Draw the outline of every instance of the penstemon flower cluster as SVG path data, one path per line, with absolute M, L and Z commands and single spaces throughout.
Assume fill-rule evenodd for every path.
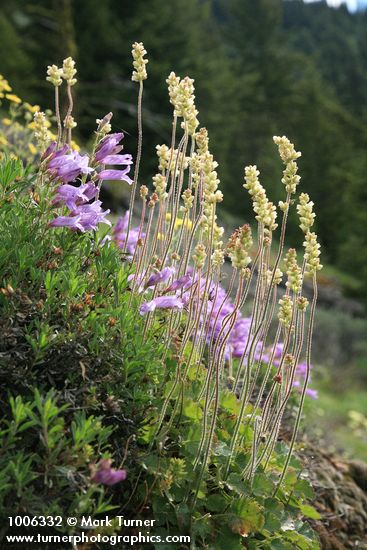
M 307 388 L 310 379 L 312 334 L 317 295 L 317 271 L 321 269 L 320 250 L 316 234 L 311 231 L 315 217 L 312 202 L 307 194 L 296 195 L 300 180 L 297 161 L 301 154 L 285 136 L 273 138 L 283 165 L 282 182 L 285 194 L 277 206 L 268 199 L 257 166 L 246 166 L 244 174 L 244 186 L 253 205 L 255 224 L 247 223 L 235 230 L 225 244 L 223 228 L 218 223 L 217 206 L 223 200 L 215 159 L 210 151 L 208 131 L 199 124 L 195 100 L 194 82 L 190 77 L 181 78 L 172 72 L 167 79 L 169 100 L 173 108 L 173 123 L 170 143 L 157 145 L 157 173 L 152 177 L 151 190 L 143 184 L 138 192 L 140 159 L 142 151 L 142 110 L 143 82 L 148 78 L 144 44 L 135 43 L 132 50 L 134 70 L 132 80 L 138 83 L 138 149 L 133 179 L 128 175 L 133 162 L 131 155 L 121 153 L 123 133 L 111 133 L 111 112 L 98 122 L 95 145 L 90 155 L 73 152 L 69 145 L 73 126 L 71 90 L 76 81 L 74 63 L 70 58 L 64 61 L 63 68 L 49 67 L 48 80 L 55 86 L 56 108 L 58 112 L 58 90 L 64 78 L 70 102 L 62 130 L 60 114 L 58 140 L 49 145 L 43 155 L 40 173 L 55 189 L 52 204 L 58 215 L 49 224 L 53 227 L 68 227 L 76 232 L 96 231 L 100 222 L 110 223 L 99 199 L 102 181 L 119 180 L 131 186 L 130 210 L 113 227 L 111 240 L 129 260 L 129 282 L 130 302 L 136 306 L 144 320 L 144 332 L 154 329 L 157 318 L 164 320 L 164 362 L 169 349 L 174 350 L 177 370 L 168 391 L 162 398 L 162 406 L 155 424 L 156 438 L 167 431 L 178 414 L 180 404 L 176 394 L 182 395 L 192 368 L 206 367 L 198 400 L 203 413 L 201 431 L 193 466 L 195 475 L 189 497 L 192 505 L 196 502 L 201 482 L 210 465 L 215 444 L 221 393 L 230 388 L 239 403 L 239 411 L 234 422 L 223 476 L 228 477 L 239 453 L 243 425 L 253 427 L 251 460 L 242 472 L 243 479 L 252 479 L 258 467 L 266 468 L 272 455 L 287 403 L 292 396 L 299 401 L 288 455 L 278 482 L 280 487 L 289 464 L 300 423 L 305 396 L 316 397 L 316 392 Z M 284 251 L 289 210 L 295 204 L 304 238 L 304 254 L 300 264 L 295 249 Z M 310 307 L 303 290 L 306 276 L 312 281 L 313 295 Z M 222 284 L 224 261 L 232 264 L 232 273 L 225 288 Z M 132 227 L 132 214 L 140 211 L 140 225 Z M 243 316 L 244 306 L 251 309 L 251 316 Z
M 97 229 L 100 223 L 111 224 L 107 217 L 109 210 L 103 210 L 99 195 L 102 182 L 106 180 L 114 180 L 123 181 L 131 185 L 132 181 L 128 175 L 133 162 L 131 154 L 120 154 L 124 146 L 120 143 L 124 137 L 123 133 L 110 133 L 112 113 L 107 114 L 102 120 L 97 120 L 95 147 L 91 155 L 83 155 L 71 149 L 71 131 L 77 124 L 70 124 L 71 115 L 73 104 L 71 92 L 71 87 L 77 82 L 74 77 L 76 73 L 75 64 L 71 58 L 67 58 L 63 64 L 63 69 L 59 69 L 56 65 L 48 66 L 47 79 L 55 86 L 57 119 L 59 123 L 58 139 L 49 143 L 42 156 L 42 161 L 40 171 L 40 178 L 46 177 L 53 186 L 55 196 L 51 204 L 59 211 L 64 210 L 49 223 L 50 227 L 65 227 L 83 232 Z M 69 99 L 68 113 L 64 121 L 64 128 L 68 131 L 63 133 L 61 127 L 58 97 L 58 90 L 64 78 L 66 80 Z M 42 126 L 43 114 L 38 112 L 34 115 L 38 122 L 36 132 L 36 136 L 41 145 L 47 144 L 48 138 L 48 130 Z M 119 168 L 110 168 L 112 165 Z

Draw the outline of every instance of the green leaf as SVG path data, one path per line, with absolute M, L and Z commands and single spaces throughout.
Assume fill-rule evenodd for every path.
M 309 518 L 312 519 L 317 520 L 321 519 L 321 515 L 319 513 L 313 506 L 309 505 L 301 505 L 300 508 L 301 511 L 304 516 Z
M 265 515 L 264 531 L 265 530 L 273 533 L 281 528 L 281 519 L 273 513 L 270 512 Z
M 256 501 L 245 498 L 242 498 L 232 503 L 230 509 L 233 514 L 233 516 L 230 521 L 230 526 L 233 531 L 242 534 L 247 534 L 260 531 L 264 524 L 265 519 L 262 513 L 262 508 Z
M 253 493 L 256 496 L 262 496 L 271 495 L 274 489 L 274 485 L 272 481 L 263 473 L 259 473 L 254 476 L 252 487 Z
M 227 503 L 225 497 L 219 494 L 213 494 L 208 497 L 206 501 L 206 507 L 209 511 L 213 512 L 222 513 L 227 505 Z
M 239 411 L 240 405 L 239 401 L 234 393 L 227 391 L 225 391 L 222 396 L 220 406 L 225 409 L 231 413 L 237 414 Z
M 239 474 L 231 473 L 233 474 L 230 474 L 226 483 L 227 487 L 231 490 L 233 490 L 239 494 L 242 495 L 246 492 L 247 488 L 246 485 L 243 480 L 241 475 Z
M 183 408 L 183 415 L 192 420 L 200 420 L 202 417 L 203 413 L 201 407 L 191 399 L 187 399 L 184 403 Z
M 293 489 L 293 493 L 295 496 L 302 497 L 312 500 L 315 496 L 315 494 L 309 480 L 305 479 L 298 479 L 298 480 Z
M 230 449 L 226 443 L 222 441 L 221 441 L 219 442 L 218 442 L 214 449 L 214 450 L 213 454 L 217 456 L 225 456 L 227 457 L 231 455 L 231 453 Z
M 224 550 L 222 549 L 231 550 L 243 550 L 242 541 L 242 537 L 230 530 L 227 526 L 223 526 L 219 532 L 216 538 L 214 545 L 212 546 L 213 550 Z
M 204 541 L 206 537 L 212 533 L 213 528 L 211 520 L 209 514 L 206 515 L 195 519 L 193 523 L 192 530 L 193 534 L 199 537 Z

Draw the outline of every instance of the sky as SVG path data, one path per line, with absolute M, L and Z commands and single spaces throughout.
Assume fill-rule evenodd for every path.
M 327 0 L 327 2 L 330 6 L 334 7 L 338 7 L 343 3 L 347 4 L 348 7 L 350 11 L 355 11 L 359 8 L 360 9 L 366 7 L 367 9 L 367 0 Z M 307 2 L 311 2 L 316 1 L 318 0 L 304 0 Z

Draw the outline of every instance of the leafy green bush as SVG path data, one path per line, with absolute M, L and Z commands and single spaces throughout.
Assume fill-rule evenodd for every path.
M 86 415 L 81 411 L 73 412 L 68 427 L 66 423 L 67 405 L 58 406 L 55 394 L 51 389 L 44 397 L 35 389 L 33 400 L 24 401 L 21 396 L 10 397 L 9 402 L 11 412 L 8 419 L 2 419 L 0 437 L 1 450 L 0 457 L 1 476 L 0 489 L 0 507 L 3 524 L 8 516 L 21 514 L 25 512 L 30 515 L 58 516 L 78 514 L 97 514 L 110 510 L 109 498 L 105 496 L 103 487 L 93 484 L 88 466 L 93 461 L 97 462 L 101 457 L 108 457 L 108 443 L 113 428 L 102 425 L 101 418 Z

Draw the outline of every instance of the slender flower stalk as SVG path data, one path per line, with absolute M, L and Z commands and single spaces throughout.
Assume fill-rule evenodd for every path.
M 69 103 L 66 115 L 64 121 L 64 142 L 67 142 L 70 147 L 71 141 L 72 130 L 76 125 L 72 116 L 73 104 L 72 87 L 78 82 L 74 75 L 78 72 L 75 68 L 75 62 L 70 56 L 63 61 L 62 74 L 62 78 L 66 81 L 67 87 L 67 92 Z
M 143 87 L 143 82 L 147 77 L 146 64 L 149 62 L 144 57 L 147 53 L 142 43 L 137 43 L 135 42 L 132 47 L 133 62 L 134 70 L 132 76 L 133 81 L 139 82 L 139 86 L 137 110 L 138 130 L 138 143 L 135 167 L 134 176 L 130 198 L 128 226 L 127 228 L 126 243 L 128 240 L 134 208 L 137 183 L 138 183 L 139 173 L 142 151 L 143 132 L 142 123 L 142 109 Z
M 60 111 L 59 100 L 59 88 L 62 83 L 63 70 L 54 65 L 51 66 L 48 66 L 47 73 L 47 81 L 51 82 L 55 89 L 55 110 L 57 122 L 58 129 L 57 140 L 57 147 L 61 144 L 62 131 L 62 127 Z

